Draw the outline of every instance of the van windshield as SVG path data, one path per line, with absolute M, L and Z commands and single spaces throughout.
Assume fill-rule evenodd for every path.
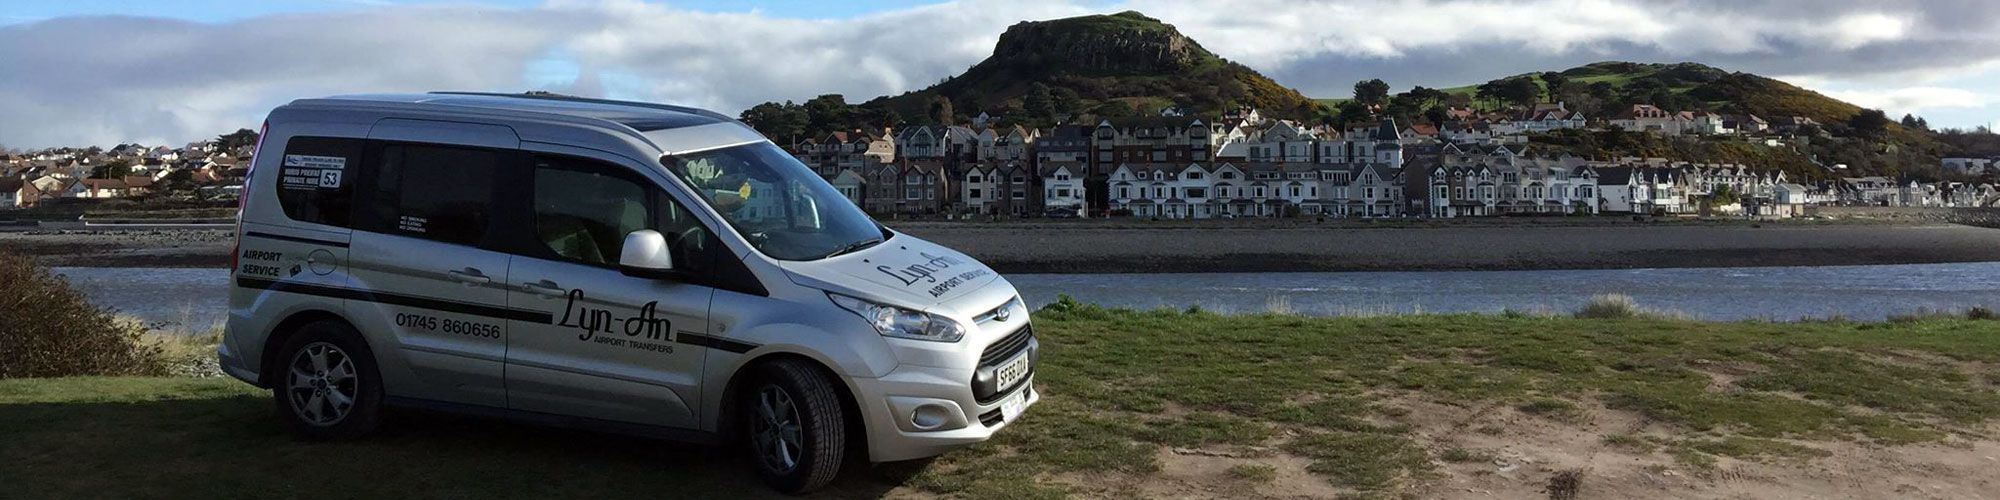
M 862 249 L 885 240 L 888 235 L 861 210 L 811 170 L 768 141 L 671 156 L 661 162 L 690 186 L 757 250 L 772 258 L 795 261 L 816 260 Z

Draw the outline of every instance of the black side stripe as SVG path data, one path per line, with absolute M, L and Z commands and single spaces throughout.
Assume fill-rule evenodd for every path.
M 277 281 L 257 278 L 239 277 L 236 285 L 241 287 L 276 291 L 421 308 L 495 318 L 542 323 L 551 323 L 553 318 L 551 313 L 537 311 L 505 308 L 430 298 L 338 287 Z
M 721 350 L 733 353 L 742 354 L 754 349 L 758 345 L 723 338 L 687 332 L 677 332 L 677 342 L 687 344 Z
M 277 240 L 342 248 L 349 248 L 349 243 L 290 236 L 259 232 L 244 232 L 244 236 Z
M 240 276 L 235 284 L 239 287 L 380 303 L 437 310 L 472 315 L 537 323 L 552 324 L 554 319 L 551 313 L 537 311 L 496 307 L 452 301 L 339 287 L 287 282 Z M 682 331 L 675 334 L 676 342 L 741 354 L 755 349 L 758 345 L 728 339 Z

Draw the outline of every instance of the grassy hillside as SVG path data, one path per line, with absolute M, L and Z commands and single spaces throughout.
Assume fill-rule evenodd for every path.
M 1765 497 L 1804 490 L 1849 497 L 1894 497 L 1909 471 L 1921 469 L 1924 491 L 1947 497 L 1977 496 L 1990 473 L 1991 431 L 2000 407 L 2000 321 L 1933 318 L 1884 323 L 1704 323 L 1651 315 L 1614 301 L 1588 308 L 1583 316 L 1474 315 L 1311 318 L 1279 314 L 1228 316 L 1192 311 L 1132 312 L 1059 302 L 1034 316 L 1047 353 L 1036 377 L 1045 400 L 992 442 L 949 454 L 907 482 L 889 483 L 854 473 L 834 483 L 832 496 L 939 494 L 984 498 L 1187 496 L 1205 497 L 1354 496 L 1435 498 L 1476 488 L 1504 498 L 1540 497 L 1551 486 L 1580 492 L 1582 498 Z M 329 498 L 768 497 L 728 454 L 689 446 L 449 417 L 399 414 L 378 437 L 354 443 L 306 444 L 286 438 L 263 394 L 228 379 L 76 378 L 0 380 L 0 488 L 40 498 Z

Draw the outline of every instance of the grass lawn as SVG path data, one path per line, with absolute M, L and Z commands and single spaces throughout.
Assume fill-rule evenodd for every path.
M 1887 323 L 1713 323 L 1660 319 L 1595 319 L 1486 315 L 1311 318 L 1276 314 L 1232 316 L 1180 311 L 1133 312 L 1059 303 L 1034 317 L 1047 352 L 1037 377 L 1045 401 L 991 442 L 947 455 L 903 485 L 885 484 L 859 472 L 834 483 L 832 495 L 957 494 L 976 498 L 1157 495 L 1246 496 L 1283 494 L 1434 497 L 1439 483 L 1509 456 L 1491 443 L 1571 434 L 1648 470 L 1675 469 L 1692 476 L 1823 460 L 1841 446 L 1955 445 L 1989 438 L 2000 403 L 2000 321 L 1937 319 Z M 719 450 L 443 416 L 401 416 L 374 438 L 355 443 L 305 444 L 286 438 L 265 395 L 230 379 L 76 379 L 0 380 L 0 481 L 12 495 L 65 498 L 427 497 L 501 498 L 765 495 L 738 460 Z M 1581 488 L 1599 487 L 1585 474 Z

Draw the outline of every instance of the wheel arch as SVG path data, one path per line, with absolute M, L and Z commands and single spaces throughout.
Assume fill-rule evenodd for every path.
M 736 403 L 749 373 L 762 364 L 786 361 L 795 361 L 805 364 L 834 383 L 829 384 L 838 392 L 837 396 L 845 416 L 844 422 L 847 439 L 846 448 L 850 458 L 856 456 L 867 457 L 869 439 L 867 425 L 857 397 L 857 389 L 849 377 L 842 376 L 826 362 L 806 353 L 791 351 L 769 351 L 755 356 L 738 364 L 725 383 L 718 413 L 717 433 L 725 443 L 733 443 L 740 437 L 741 421 Z
M 270 369 L 287 341 L 305 325 L 325 320 L 336 321 L 354 330 L 354 324 L 336 313 L 322 309 L 308 309 L 292 313 L 277 323 L 265 337 L 259 358 L 258 371 L 258 380 L 259 386 L 268 388 L 275 384 L 274 375 L 275 370 Z M 368 347 L 366 336 L 359 336 L 364 347 Z

